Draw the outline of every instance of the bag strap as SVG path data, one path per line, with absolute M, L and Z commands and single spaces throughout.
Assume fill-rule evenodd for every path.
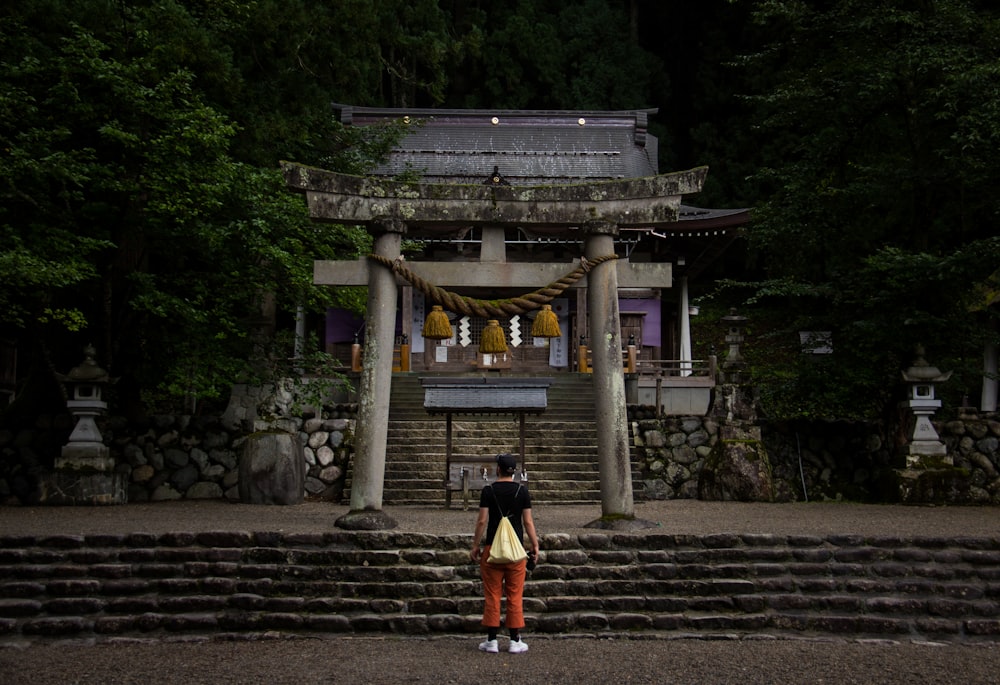
M 509 511 L 505 513 L 501 507 L 493 486 L 494 485 L 489 486 L 494 498 L 497 507 L 501 514 L 502 518 L 509 518 L 510 514 L 509 512 L 515 504 L 518 496 L 522 487 L 522 483 L 518 483 L 518 488 L 515 494 Z

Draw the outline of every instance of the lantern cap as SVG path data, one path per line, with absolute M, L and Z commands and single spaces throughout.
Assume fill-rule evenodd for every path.
M 63 379 L 69 381 L 90 383 L 109 382 L 110 378 L 107 372 L 96 363 L 96 348 L 92 345 L 87 345 L 84 349 L 84 353 L 85 359 L 81 364 L 73 368 Z
M 953 372 L 942 373 L 937 367 L 929 364 L 924 357 L 925 351 L 922 345 L 918 345 L 916 349 L 916 357 L 912 366 L 902 372 L 903 380 L 908 382 L 923 383 L 938 383 L 946 381 L 950 378 Z

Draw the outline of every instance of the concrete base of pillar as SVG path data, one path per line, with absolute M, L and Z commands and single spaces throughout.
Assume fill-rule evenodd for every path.
M 57 470 L 41 480 L 40 487 L 40 503 L 47 505 L 119 505 L 127 503 L 127 480 L 121 473 L 101 471 L 85 471 L 73 469 Z
M 335 520 L 335 526 L 348 530 L 385 530 L 394 529 L 399 525 L 391 516 L 380 510 L 362 510 L 360 511 L 351 511 Z
M 906 455 L 906 468 L 920 470 L 946 468 L 952 468 L 954 465 L 953 457 L 945 452 L 935 454 L 928 451 L 918 453 L 911 453 Z
M 930 504 L 963 504 L 974 503 L 970 492 L 971 478 L 968 470 L 955 467 L 942 467 L 933 469 L 901 469 L 893 471 L 890 486 L 894 491 L 886 494 L 896 496 L 901 504 L 925 505 Z
M 584 527 L 623 532 L 645 530 L 660 527 L 660 523 L 643 519 L 615 517 L 603 517 L 584 525 Z
M 54 469 L 60 472 L 65 471 L 69 472 L 78 471 L 83 471 L 109 473 L 113 471 L 115 467 L 115 461 L 113 457 L 106 453 L 101 455 L 91 456 L 84 456 L 75 453 L 67 456 L 64 448 L 63 456 L 57 457 L 54 464 Z
M 56 458 L 54 472 L 42 478 L 40 484 L 40 503 L 54 505 L 114 505 L 127 503 L 128 478 L 115 471 L 115 461 L 107 446 L 98 442 L 72 442 L 62 447 L 60 456 Z
M 949 466 L 953 466 L 953 458 L 948 454 L 946 445 L 938 441 L 913 441 L 909 446 L 906 462 L 907 468 L 926 468 L 943 464 Z

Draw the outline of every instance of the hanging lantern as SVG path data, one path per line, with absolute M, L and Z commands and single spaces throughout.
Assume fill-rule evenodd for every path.
M 499 320 L 489 320 L 482 333 L 479 351 L 486 354 L 494 354 L 507 352 L 507 346 L 503 330 L 499 324 Z
M 551 305 L 545 303 L 535 318 L 532 327 L 531 333 L 533 337 L 537 337 L 552 338 L 561 337 L 561 331 L 558 320 L 558 316 L 552 310 Z
M 453 334 L 450 322 L 442 307 L 438 305 L 433 305 L 431 311 L 428 315 L 425 321 L 422 332 L 423 338 L 442 340 L 451 338 Z

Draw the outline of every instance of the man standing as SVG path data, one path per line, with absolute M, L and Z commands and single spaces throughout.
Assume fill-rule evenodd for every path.
M 480 505 L 470 557 L 473 562 L 479 563 L 484 590 L 484 605 L 482 625 L 487 628 L 487 639 L 478 646 L 481 651 L 497 654 L 501 599 L 505 593 L 507 599 L 505 624 L 510 634 L 509 653 L 522 653 L 528 650 L 527 644 L 521 639 L 520 630 L 525 626 L 522 601 L 528 559 L 506 564 L 488 563 L 492 541 L 502 518 L 508 516 L 519 540 L 523 540 L 526 530 L 530 544 L 529 560 L 536 559 L 539 552 L 539 543 L 532 516 L 530 495 L 524 483 L 514 483 L 513 477 L 517 470 L 516 458 L 512 454 L 504 453 L 496 457 L 496 482 L 483 488 L 480 497 Z M 489 542 L 482 547 L 484 540 Z

